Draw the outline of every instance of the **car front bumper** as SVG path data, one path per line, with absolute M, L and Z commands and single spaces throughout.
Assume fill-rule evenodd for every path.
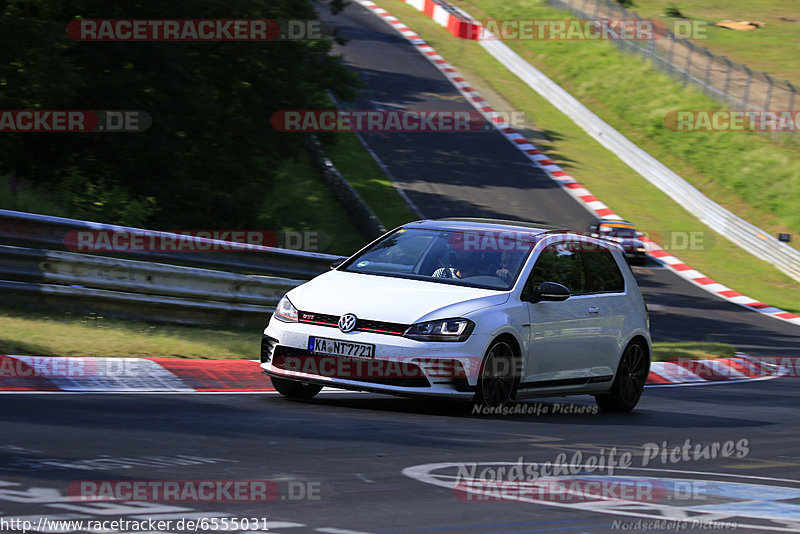
M 266 375 L 345 389 L 368 391 L 415 397 L 421 396 L 460 399 L 470 399 L 473 395 L 488 337 L 474 332 L 465 342 L 422 342 L 395 335 L 366 332 L 343 333 L 337 328 L 304 323 L 286 323 L 272 318 L 262 337 L 261 366 Z M 374 358 L 360 358 L 314 354 L 308 350 L 308 341 L 311 336 L 375 345 Z

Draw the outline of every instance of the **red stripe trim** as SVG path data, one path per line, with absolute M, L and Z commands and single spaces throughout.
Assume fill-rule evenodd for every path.
M 304 319 L 299 321 L 299 322 L 304 323 L 311 323 L 320 325 L 331 326 L 338 326 L 338 324 L 336 323 L 330 323 L 326 322 L 318 321 Z
M 360 329 L 363 331 L 375 332 L 379 333 L 394 334 L 398 335 L 404 333 L 401 331 L 393 331 L 377 329 L 365 328 Z

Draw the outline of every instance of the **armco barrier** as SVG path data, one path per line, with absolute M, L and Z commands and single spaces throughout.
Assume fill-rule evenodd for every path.
M 475 21 L 468 18 L 462 10 L 442 0 L 403 0 L 417 9 L 424 12 L 435 21 L 446 28 L 452 34 L 456 37 L 475 40 L 479 38 L 482 28 L 480 24 Z
M 30 307 L 56 308 L 186 324 L 219 323 L 245 324 L 265 321 L 283 294 L 312 277 L 325 271 L 338 256 L 258 246 L 54 217 L 4 210 L 0 210 L 0 242 L 29 245 L 27 247 L 0 244 L 0 292 L 4 294 L 4 301 Z M 113 256 L 64 251 L 68 246 L 66 236 L 77 230 L 117 232 L 147 236 L 171 237 L 204 246 L 211 244 L 225 250 L 217 252 L 172 252 L 140 251 L 114 252 Z
M 203 246 L 222 245 L 230 250 L 210 252 L 168 252 L 141 250 L 134 250 L 113 254 L 114 256 L 235 272 L 288 276 L 292 278 L 309 279 L 326 270 L 338 256 L 326 254 L 252 245 L 188 236 L 179 236 L 171 233 L 57 217 L 0 209 L 0 244 L 4 244 L 56 250 L 67 250 L 66 242 L 71 231 L 90 231 L 119 232 L 145 236 L 172 237 Z
M 303 281 L 283 278 L 237 274 L 228 272 L 123 259 L 91 256 L 77 253 L 32 249 L 0 245 L 0 291 L 6 294 L 7 299 L 17 296 L 28 304 L 51 305 L 84 311 L 100 311 L 124 316 L 183 323 L 264 321 L 282 295 Z

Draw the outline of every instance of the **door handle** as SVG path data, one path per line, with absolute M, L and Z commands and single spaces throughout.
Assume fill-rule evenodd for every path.
M 595 306 L 594 307 L 590 307 L 588 308 L 588 312 L 591 314 L 598 314 L 600 310 L 600 308 Z

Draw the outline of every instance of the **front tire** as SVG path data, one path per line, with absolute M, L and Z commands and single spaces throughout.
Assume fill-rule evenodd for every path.
M 639 341 L 630 343 L 623 353 L 610 393 L 594 396 L 598 405 L 603 411 L 629 412 L 635 407 L 640 398 L 649 373 L 649 359 L 646 348 Z
M 270 377 L 272 384 L 279 393 L 289 398 L 303 400 L 309 400 L 318 394 L 323 389 L 321 385 L 310 384 L 301 382 L 296 380 L 274 377 Z
M 501 340 L 493 343 L 487 351 L 478 379 L 477 387 L 474 402 L 482 406 L 494 408 L 503 406 L 514 397 L 519 380 L 518 365 L 519 360 L 513 347 L 505 341 Z

